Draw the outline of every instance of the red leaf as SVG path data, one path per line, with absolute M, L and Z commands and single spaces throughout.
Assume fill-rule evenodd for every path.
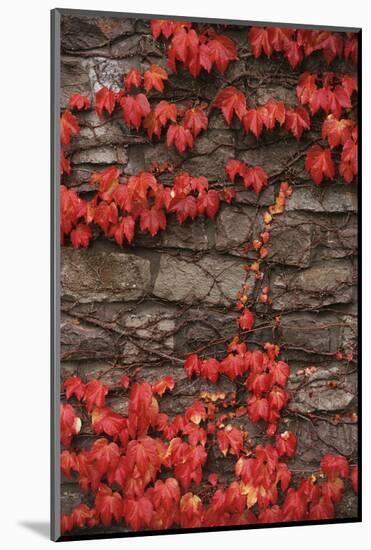
M 342 87 L 350 99 L 354 91 L 357 91 L 358 87 L 357 85 L 357 81 L 355 77 L 351 75 L 343 75 L 342 80 Z
M 287 45 L 291 41 L 294 31 L 293 29 L 272 27 L 273 28 L 268 28 L 268 36 L 269 42 L 274 50 L 278 52 L 283 51 Z
M 158 39 L 161 34 L 162 34 L 166 37 L 164 38 L 169 38 L 173 33 L 175 29 L 175 24 L 176 22 L 169 20 L 151 20 L 150 24 L 151 30 L 151 32 L 154 37 L 154 38 Z
M 302 62 L 303 58 L 303 51 L 300 45 L 295 41 L 289 41 L 285 46 L 284 53 L 285 51 L 285 57 L 287 58 L 292 69 L 296 69 L 295 68 L 298 64 Z
M 201 366 L 201 362 L 197 354 L 192 354 L 187 357 L 187 358 L 184 363 L 184 367 L 186 371 L 188 378 L 191 378 L 193 374 L 195 374 L 199 375 L 200 373 Z
M 343 119 L 339 120 L 335 118 L 332 114 L 329 114 L 323 123 L 322 128 L 322 137 L 323 139 L 327 138 L 331 149 L 336 147 L 341 144 L 344 144 L 351 136 L 352 129 L 354 125 L 353 121 L 349 119 Z
M 263 188 L 267 186 L 268 177 L 265 171 L 260 167 L 255 167 L 253 168 L 247 168 L 244 178 L 244 186 L 247 188 L 252 187 L 257 195 L 259 195 Z
M 104 526 L 107 527 L 111 524 L 113 517 L 118 524 L 122 516 L 122 499 L 121 495 L 117 492 L 113 492 L 108 486 L 104 484 L 100 484 L 95 498 L 95 508 L 97 511 Z
M 71 232 L 70 236 L 72 244 L 74 248 L 78 248 L 82 247 L 87 248 L 89 244 L 92 237 L 92 232 L 91 227 L 85 224 L 78 224 Z
M 223 75 L 231 60 L 232 61 L 238 59 L 236 46 L 234 42 L 229 37 L 222 35 L 215 35 L 212 39 L 208 41 L 207 45 L 210 53 L 210 58 L 213 64 L 214 62 L 219 70 Z
M 94 222 L 99 225 L 104 232 L 107 233 L 110 224 L 116 224 L 118 219 L 118 214 L 116 204 L 112 202 L 109 205 L 106 201 L 101 201 L 97 207 L 94 214 Z
M 72 109 L 76 108 L 77 110 L 88 109 L 90 108 L 91 104 L 90 100 L 88 97 L 81 95 L 78 93 L 71 95 L 69 102 L 69 105 L 71 109 Z
M 247 364 L 245 361 L 243 356 L 239 354 L 232 354 L 227 355 L 220 364 L 220 372 L 225 374 L 232 380 L 234 380 L 245 372 L 247 368 Z
M 202 523 L 202 518 L 203 508 L 201 499 L 196 495 L 190 492 L 189 492 L 181 497 L 180 504 L 180 523 L 181 527 L 186 528 L 193 528 L 200 527 Z
M 96 93 L 95 104 L 96 111 L 100 119 L 103 115 L 103 110 L 107 111 L 110 116 L 115 108 L 116 102 L 116 95 L 114 91 L 107 88 L 103 87 Z
M 265 109 L 260 107 L 256 109 L 249 109 L 244 116 L 242 121 L 245 131 L 250 131 L 254 134 L 256 138 L 259 138 L 263 128 L 264 120 L 266 120 L 266 114 Z
M 161 126 L 165 126 L 168 121 L 176 122 L 177 114 L 177 110 L 176 105 L 163 100 L 158 103 L 155 108 L 155 114 L 159 121 Z
M 147 134 L 150 140 L 152 140 L 154 134 L 155 135 L 159 138 L 160 138 L 161 134 L 162 126 L 158 118 L 155 113 L 155 112 L 152 111 L 144 118 L 143 123 L 143 128 L 147 129 Z
M 85 391 L 85 385 L 82 381 L 80 377 L 76 376 L 73 376 L 65 380 L 63 385 L 66 392 L 66 398 L 69 399 L 74 395 L 78 401 L 81 401 Z
M 345 457 L 340 455 L 327 454 L 322 457 L 320 465 L 321 472 L 327 476 L 329 480 L 333 480 L 337 477 L 347 479 L 349 475 L 349 471 L 348 462 Z
M 283 102 L 270 99 L 260 110 L 260 115 L 266 128 L 270 130 L 273 129 L 277 121 L 281 127 L 285 121 L 285 107 Z
M 187 147 L 191 149 L 193 146 L 194 141 L 190 130 L 181 125 L 172 123 L 168 128 L 167 133 L 166 143 L 169 148 L 173 143 L 177 149 L 179 153 L 183 153 Z
M 190 130 L 195 139 L 204 128 L 206 130 L 208 126 L 208 118 L 203 109 L 199 108 L 200 107 L 196 107 L 191 109 L 187 109 L 184 116 L 184 127 Z
M 358 60 L 358 38 L 356 34 L 350 32 L 351 36 L 346 40 L 344 47 L 344 55 L 345 59 L 351 59 L 354 64 L 357 64 Z
M 156 509 L 162 508 L 169 513 L 173 510 L 174 506 L 178 505 L 180 498 L 180 490 L 178 481 L 171 477 L 164 480 L 157 480 L 154 486 L 153 493 L 153 502 Z
M 256 422 L 260 419 L 267 421 L 269 413 L 269 406 L 268 402 L 266 398 L 260 398 L 253 396 L 249 398 L 247 405 L 249 418 L 252 422 Z
M 144 71 L 144 89 L 148 92 L 154 88 L 156 90 L 163 93 L 164 87 L 164 81 L 168 79 L 168 75 L 166 71 L 161 67 L 156 64 L 152 64 L 149 70 Z
M 86 202 L 79 198 L 79 197 L 75 191 L 71 189 L 67 189 L 65 186 L 61 185 L 60 188 L 60 204 L 61 226 L 61 230 L 65 233 L 69 233 L 80 218 L 86 214 Z
M 290 131 L 299 142 L 304 129 L 310 129 L 310 120 L 308 112 L 302 107 L 298 107 L 294 109 L 292 108 L 286 110 L 286 119 L 285 121 L 286 129 Z
M 341 160 L 339 168 L 340 175 L 345 179 L 346 183 L 351 183 L 354 177 L 358 172 L 358 154 L 357 145 L 352 139 L 348 139 L 345 143 L 343 147 L 341 156 Z
M 205 379 L 209 380 L 215 384 L 219 378 L 220 366 L 219 362 L 215 358 L 211 358 L 201 362 L 200 373 L 201 377 Z
M 71 171 L 71 165 L 69 159 L 66 158 L 64 154 L 64 152 L 61 148 L 60 155 L 60 173 L 62 176 L 64 172 L 65 173 L 69 175 Z
M 290 458 L 295 455 L 296 447 L 297 442 L 296 437 L 292 432 L 286 431 L 281 434 L 276 436 L 276 447 L 279 457 L 285 454 Z
M 334 114 L 336 118 L 340 118 L 342 109 L 347 109 L 351 108 L 351 101 L 347 93 L 343 87 L 339 85 L 335 87 L 334 91 L 329 93 L 329 110 Z
M 126 91 L 129 91 L 132 86 L 137 88 L 141 86 L 142 78 L 140 72 L 135 68 L 131 68 L 128 72 L 128 73 L 124 79 L 124 83 Z
M 267 28 L 261 27 L 251 27 L 248 34 L 249 41 L 252 52 L 255 58 L 261 57 L 260 56 L 263 50 L 268 57 L 270 57 L 272 53 L 272 47 L 269 38 L 269 33 Z
M 94 431 L 97 434 L 105 433 L 111 437 L 117 437 L 120 433 L 126 426 L 127 423 L 125 418 L 121 415 L 113 411 L 107 407 L 100 408 L 95 406 L 92 413 L 92 420 L 91 424 Z
M 153 506 L 149 498 L 145 496 L 143 496 L 137 499 L 139 500 L 131 499 L 124 500 L 123 505 L 123 515 L 125 520 L 129 527 L 135 531 L 141 530 L 150 526 L 153 515 Z
M 237 174 L 243 178 L 245 175 L 246 170 L 246 166 L 244 162 L 233 159 L 232 159 L 228 161 L 228 162 L 225 170 L 230 179 L 233 184 L 236 176 Z
M 197 205 L 198 213 L 202 214 L 206 213 L 207 216 L 212 219 L 215 217 L 219 209 L 220 204 L 218 192 L 214 190 L 210 190 L 205 193 L 200 193 L 197 199 Z
M 76 454 L 75 452 L 71 452 L 67 450 L 65 450 L 61 453 L 60 458 L 60 460 L 61 470 L 64 475 L 69 478 L 71 477 L 71 470 L 78 472 L 78 463 L 77 459 Z
M 301 104 L 304 105 L 308 103 L 313 95 L 317 90 L 316 80 L 318 75 L 306 72 L 299 76 L 298 84 L 296 90 L 297 96 Z
M 147 230 L 153 238 L 157 234 L 160 229 L 165 230 L 167 224 L 165 215 L 162 209 L 158 209 L 154 207 L 149 209 L 142 210 L 140 216 L 140 227 L 141 231 Z
M 222 110 L 223 115 L 228 125 L 230 125 L 234 114 L 241 120 L 242 120 L 247 111 L 246 106 L 246 98 L 244 94 L 233 86 L 229 86 L 220 91 L 216 97 L 214 101 L 213 106 Z
M 278 361 L 277 363 L 275 362 L 269 365 L 270 372 L 272 377 L 273 384 L 277 384 L 284 387 L 287 383 L 290 374 L 290 370 L 288 365 L 283 361 Z
M 135 220 L 130 216 L 123 216 L 119 222 L 111 227 L 109 233 L 109 237 L 114 237 L 119 246 L 123 246 L 122 245 L 124 241 L 124 237 L 130 244 L 134 238 Z
M 161 396 L 162 397 L 166 390 L 170 390 L 170 391 L 174 388 L 175 384 L 175 382 L 174 378 L 170 376 L 167 376 L 152 386 L 152 392 Z
M 82 423 L 80 418 L 76 416 L 74 408 L 70 405 L 61 403 L 60 408 L 60 431 L 61 441 L 63 445 L 68 446 L 70 445 L 73 436 L 78 434 L 80 432 Z
M 196 424 L 200 424 L 200 422 L 206 420 L 207 416 L 207 414 L 204 405 L 199 401 L 197 401 L 192 404 L 186 411 L 184 416 L 185 416 L 186 421 L 191 421 Z
M 92 379 L 86 384 L 85 389 L 84 400 L 86 403 L 86 408 L 90 413 L 94 405 L 103 408 L 105 404 L 105 397 L 108 392 L 108 386 L 95 379 Z
M 217 437 L 219 449 L 225 457 L 230 449 L 234 455 L 239 456 L 240 452 L 243 448 L 243 436 L 241 430 L 238 429 L 228 424 L 224 430 L 225 431 L 218 431 Z
M 322 495 L 327 497 L 334 503 L 338 503 L 342 500 L 344 487 L 344 481 L 338 477 L 333 478 L 335 479 L 324 481 L 321 486 Z
M 80 127 L 78 122 L 75 116 L 69 111 L 64 111 L 61 116 L 60 123 L 60 134 L 61 144 L 65 145 L 69 144 L 72 136 L 78 135 L 80 131 Z
M 242 330 L 245 330 L 250 331 L 252 328 L 254 324 L 255 320 L 255 318 L 253 314 L 250 310 L 246 308 L 244 311 L 243 315 L 239 318 L 239 325 Z
M 335 169 L 333 161 L 331 155 L 330 149 L 324 149 L 318 145 L 314 145 L 309 151 L 306 158 L 305 165 L 306 170 L 311 176 L 316 185 L 320 185 L 322 181 L 324 176 L 332 180 L 335 174 Z
M 287 392 L 280 387 L 278 386 L 274 386 L 272 390 L 270 392 L 268 396 L 268 400 L 270 408 L 270 409 L 274 409 L 274 411 L 278 411 L 282 410 L 283 407 L 285 407 L 289 399 L 289 396 Z
M 175 213 L 179 223 L 183 223 L 187 218 L 195 219 L 197 212 L 197 204 L 196 199 L 191 195 L 186 196 L 176 197 L 172 200 L 169 211 Z
M 335 509 L 329 497 L 323 496 L 316 504 L 312 504 L 309 510 L 308 518 L 311 520 L 327 520 L 335 518 Z
M 123 117 L 126 124 L 130 128 L 132 124 L 132 126 L 137 130 L 138 130 L 142 120 L 144 118 L 150 113 L 150 106 L 147 98 L 144 94 L 140 93 L 135 96 L 125 96 L 121 98 L 120 103 L 123 113 Z
M 115 190 L 119 184 L 119 176 L 120 172 L 118 168 L 114 166 L 112 166 L 100 172 L 93 173 L 90 179 L 90 184 L 92 185 L 98 182 L 99 186 L 99 197 L 104 201 L 110 202 L 113 198 L 113 194 Z
M 142 171 L 137 175 L 129 177 L 128 184 L 128 191 L 136 195 L 140 199 L 146 199 L 148 191 L 151 190 L 154 192 L 157 192 L 158 185 L 155 176 L 149 172 Z

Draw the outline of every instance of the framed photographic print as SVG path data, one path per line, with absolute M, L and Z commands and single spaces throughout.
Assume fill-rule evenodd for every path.
M 360 173 L 358 156 L 361 133 L 361 29 L 117 13 L 57 9 L 52 12 L 52 539 L 62 540 L 361 521 L 359 392 L 358 269 Z

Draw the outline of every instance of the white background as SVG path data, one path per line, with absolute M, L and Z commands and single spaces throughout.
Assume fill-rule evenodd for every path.
M 48 539 L 49 499 L 49 182 L 49 50 L 49 10 L 55 7 L 137 12 L 266 21 L 363 27 L 364 68 L 363 73 L 364 168 L 363 183 L 364 225 L 364 342 L 369 338 L 370 286 L 370 239 L 368 206 L 370 202 L 370 107 L 371 101 L 370 78 L 370 18 L 366 10 L 369 2 L 358 0 L 280 0 L 246 1 L 187 0 L 181 3 L 161 0 L 155 2 L 136 0 L 132 2 L 81 0 L 77 3 L 62 2 L 6 0 L 1 7 L 0 41 L 1 108 L 0 115 L 1 157 L 0 182 L 0 263 L 1 291 L 0 314 L 1 327 L 0 362 L 0 542 L 5 549 L 16 548 L 38 549 L 53 545 Z M 366 344 L 363 366 L 364 422 L 364 469 L 364 524 L 285 528 L 251 531 L 168 536 L 68 543 L 74 548 L 94 547 L 166 550 L 176 545 L 181 550 L 190 545 L 197 547 L 260 548 L 310 549 L 331 547 L 339 550 L 365 546 L 365 542 L 371 539 L 370 502 L 371 498 L 370 475 L 370 351 Z

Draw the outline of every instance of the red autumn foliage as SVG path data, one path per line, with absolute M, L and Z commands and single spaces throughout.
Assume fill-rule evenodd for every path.
M 77 480 L 89 499 L 90 505 L 81 502 L 69 515 L 61 514 L 61 532 L 119 523 L 132 530 L 207 527 L 213 526 L 329 519 L 335 517 L 335 507 L 342 499 L 347 483 L 358 492 L 358 469 L 343 456 L 327 454 L 321 459 L 320 476 L 313 475 L 295 482 L 285 461 L 295 456 L 297 441 L 295 434 L 282 428 L 281 417 L 291 398 L 287 388 L 290 372 L 289 364 L 278 358 L 281 351 L 277 344 L 268 342 L 257 349 L 243 341 L 245 334 L 262 325 L 248 286 L 244 283 L 237 298 L 239 336 L 233 337 L 226 349 L 215 357 L 203 349 L 184 357 L 184 369 L 188 378 L 201 377 L 211 386 L 224 377 L 237 382 L 240 395 L 218 391 L 205 391 L 179 415 L 173 418 L 161 411 L 161 400 L 170 399 L 179 381 L 161 374 L 155 383 L 140 379 L 140 368 L 129 376 L 124 374 L 117 385 L 72 376 L 64 381 L 65 401 L 61 404 L 60 425 L 62 449 L 60 462 L 63 475 Z M 235 125 L 262 141 L 269 132 L 300 142 L 305 131 L 312 130 L 320 120 L 322 142 L 311 147 L 306 154 L 305 168 L 316 185 L 335 177 L 335 166 L 346 184 L 350 184 L 358 174 L 357 130 L 352 111 L 352 99 L 358 84 L 352 75 L 332 73 L 300 75 L 297 85 L 297 104 L 286 105 L 273 97 L 259 106 L 226 79 L 210 106 L 198 100 L 182 105 L 156 99 L 155 91 L 162 93 L 171 76 L 164 68 L 153 64 L 142 74 L 133 67 L 124 78 L 124 89 L 116 92 L 104 86 L 97 92 L 94 105 L 98 117 L 111 116 L 117 104 L 121 106 L 124 123 L 147 140 L 164 140 L 186 159 L 201 134 L 207 141 L 211 108 L 220 109 L 227 125 Z M 165 230 L 170 215 L 183 224 L 204 215 L 211 220 L 218 215 L 221 202 L 230 203 L 242 188 L 252 189 L 258 196 L 268 184 L 268 176 L 263 167 L 250 165 L 232 158 L 224 170 L 235 187 L 219 182 L 210 182 L 203 176 L 194 177 L 167 164 L 125 177 L 116 166 L 91 174 L 91 196 L 88 200 L 72 189 L 61 184 L 61 241 L 68 237 L 74 248 L 87 247 L 99 232 L 125 246 L 132 244 L 138 232 L 147 232 L 153 237 Z M 232 39 L 209 28 L 199 28 L 181 21 L 151 21 L 152 36 L 166 44 L 169 68 L 175 72 L 180 64 L 194 77 L 217 71 L 221 77 L 238 57 L 238 46 Z M 329 65 L 337 57 L 357 62 L 357 38 L 351 32 L 347 34 L 278 28 L 251 27 L 247 36 L 254 57 L 283 55 L 292 68 L 298 68 L 305 57 L 319 51 Z M 275 201 L 263 214 L 263 227 L 246 248 L 253 258 L 244 268 L 259 284 L 264 275 L 264 264 L 270 253 L 271 229 L 275 216 L 282 214 L 295 186 L 281 182 Z M 71 174 L 70 143 L 80 132 L 81 113 L 65 110 L 61 116 L 61 174 Z M 230 483 L 223 482 L 208 469 L 208 459 L 214 452 L 220 460 L 234 461 L 235 477 Z M 260 426 L 272 443 L 254 445 L 238 420 L 243 417 Z M 83 426 L 89 426 L 93 441 L 87 448 L 72 447 Z M 90 99 L 75 93 L 70 99 L 70 109 L 85 110 L 90 108 Z M 121 392 L 129 397 L 127 413 L 117 412 L 112 398 Z M 264 280 L 258 295 L 262 307 L 270 306 L 269 289 Z M 169 180 L 161 179 L 162 172 L 168 172 Z

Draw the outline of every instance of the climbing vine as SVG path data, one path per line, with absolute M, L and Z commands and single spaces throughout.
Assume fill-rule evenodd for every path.
M 281 216 L 296 187 L 290 181 L 280 181 L 275 200 L 262 214 L 262 230 L 244 246 L 245 272 L 236 301 L 235 334 L 227 344 L 224 358 L 205 357 L 197 350 L 181 360 L 188 379 L 200 377 L 216 385 L 215 391 L 205 392 L 181 414 L 172 419 L 161 410 L 161 397 L 177 389 L 172 376 L 160 377 L 153 385 L 141 378 L 141 368 L 122 376 L 119 384 L 109 386 L 98 379 L 85 379 L 75 376 L 64 379 L 60 414 L 61 468 L 64 476 L 76 478 L 92 504 L 82 503 L 60 518 L 62 533 L 116 523 L 133 530 L 207 527 L 335 518 L 337 504 L 341 501 L 346 482 L 358 491 L 358 469 L 341 454 L 324 454 L 316 472 L 300 480 L 293 479 L 289 461 L 296 453 L 297 435 L 281 428 L 280 420 L 291 399 L 288 385 L 290 366 L 280 358 L 280 348 L 275 342 L 262 342 L 262 350 L 250 346 L 245 339 L 255 326 L 253 291 L 258 285 L 258 302 L 271 307 L 270 289 L 264 282 L 265 261 L 270 255 L 271 230 L 277 216 Z M 224 84 L 210 104 L 198 100 L 180 105 L 156 98 L 156 92 L 163 92 L 180 66 L 194 77 L 214 71 L 224 75 L 229 65 L 239 58 L 238 46 L 233 40 L 209 25 L 194 25 L 188 22 L 155 20 L 150 25 L 153 37 L 166 45 L 168 68 L 153 63 L 142 74 L 136 67 L 125 73 L 121 90 L 100 87 L 95 96 L 94 107 L 99 119 L 106 120 L 119 112 L 128 129 L 145 134 L 150 141 L 162 140 L 184 157 L 208 128 L 211 110 L 220 110 L 226 126 L 239 126 L 256 140 L 277 128 L 300 141 L 304 133 L 319 125 L 321 138 L 315 140 L 305 152 L 303 161 L 306 172 L 316 186 L 339 175 L 346 185 L 353 184 L 357 175 L 357 125 L 353 115 L 358 82 L 353 74 L 303 72 L 296 84 L 297 103 L 288 105 L 274 98 L 257 105 L 231 82 Z M 133 246 L 136 234 L 147 233 L 152 237 L 166 230 L 170 216 L 180 224 L 202 217 L 215 219 L 222 203 L 233 203 L 242 188 L 259 196 L 274 176 L 262 166 L 250 166 L 237 158 L 229 160 L 218 184 L 213 186 L 203 174 L 190 174 L 174 164 L 155 162 L 139 173 L 124 176 L 116 166 L 92 173 L 88 201 L 61 182 L 61 243 L 84 249 L 100 234 L 120 245 Z M 337 56 L 357 64 L 357 38 L 354 34 L 274 28 L 250 27 L 246 37 L 253 56 L 285 58 L 294 70 L 305 58 L 319 51 L 329 66 Z M 79 112 L 91 108 L 90 98 L 74 93 L 60 120 L 61 155 L 60 176 L 71 174 L 68 146 L 80 132 Z M 204 475 L 210 454 L 234 458 L 234 480 L 229 483 L 220 480 L 217 471 Z M 257 444 L 238 422 L 242 416 L 265 429 L 266 444 Z M 128 415 L 118 414 L 105 401 L 112 393 L 129 396 Z M 74 437 L 80 434 L 83 425 L 89 425 L 95 437 L 89 448 L 73 448 Z M 222 377 L 237 382 L 240 391 L 227 394 L 216 386 Z M 160 178 L 165 172 L 169 176 L 164 184 Z M 336 360 L 344 360 L 338 351 Z

